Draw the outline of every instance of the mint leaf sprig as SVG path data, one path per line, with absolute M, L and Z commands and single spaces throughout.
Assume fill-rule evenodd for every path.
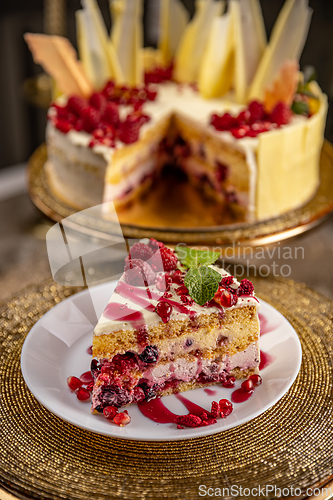
M 210 265 L 214 263 L 219 257 L 219 253 L 206 250 L 198 250 L 184 246 L 176 246 L 175 251 L 181 264 L 188 268 L 199 267 L 199 265 Z
M 194 301 L 201 306 L 212 299 L 217 291 L 221 280 L 221 275 L 216 271 L 208 266 L 212 264 L 219 258 L 219 252 L 203 251 L 181 246 L 182 247 L 176 247 L 175 251 L 182 265 L 188 268 L 187 272 L 184 279 L 184 285 L 189 289 L 189 294 Z

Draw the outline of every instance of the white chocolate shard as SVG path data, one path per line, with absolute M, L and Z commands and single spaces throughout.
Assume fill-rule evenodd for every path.
M 116 2 L 111 2 L 110 6 L 113 23 L 112 37 L 112 41 L 123 75 L 124 83 L 128 84 L 132 86 L 137 86 L 143 83 L 143 71 L 142 48 L 143 44 L 142 21 L 142 0 L 116 0 Z
M 287 60 L 299 60 L 301 54 L 306 40 L 312 13 L 312 9 L 308 7 L 308 0 L 287 0 L 282 9 L 276 22 L 268 45 L 265 50 L 257 72 L 252 83 L 249 96 L 250 99 L 263 98 L 264 90 L 273 80 L 283 63 Z
M 245 103 L 249 89 L 258 68 L 265 49 L 267 44 L 265 28 L 259 0 L 240 0 L 231 2 L 230 6 L 233 16 L 235 40 L 235 91 L 237 103 Z
M 181 38 L 186 27 L 189 21 L 189 14 L 188 12 L 180 0 L 161 0 L 160 7 L 160 34 L 158 47 L 161 52 L 163 65 L 167 65 L 171 62 L 175 55 Z
M 213 20 L 222 13 L 224 6 L 224 2 L 211 0 L 197 0 L 195 12 L 193 19 L 189 22 L 180 41 L 175 57 L 174 78 L 179 82 L 188 82 L 192 83 L 197 81 L 206 46 L 212 27 Z
M 104 86 L 106 82 L 112 78 L 112 73 L 110 70 L 109 63 L 107 55 L 100 42 L 98 34 L 94 28 L 94 24 L 86 9 L 83 9 L 76 12 L 77 41 L 80 59 L 87 75 L 88 75 L 93 84 L 95 90 L 99 90 Z
M 230 11 L 222 16 L 214 18 L 200 69 L 198 81 L 199 90 L 202 96 L 206 98 L 220 97 L 230 90 L 233 81 L 234 67 L 234 38 L 232 18 L 232 14 Z
M 87 12 L 87 16 L 90 18 L 91 28 L 94 32 L 94 36 L 99 47 L 99 54 L 105 53 L 103 57 L 105 59 L 107 67 L 106 71 L 109 76 L 109 79 L 113 79 L 117 82 L 123 82 L 124 78 L 113 44 L 109 36 L 100 10 L 96 1 L 97 0 L 82 0 L 83 9 Z
M 35 63 L 40 64 L 43 68 L 55 81 L 61 92 L 67 95 L 77 95 L 88 96 L 93 92 L 93 87 L 81 64 L 77 59 L 77 54 L 74 48 L 71 44 L 69 40 L 63 37 L 41 34 L 25 33 L 24 38 L 33 56 Z

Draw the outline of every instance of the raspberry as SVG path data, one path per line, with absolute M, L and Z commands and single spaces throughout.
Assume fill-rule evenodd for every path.
M 130 144 L 135 142 L 139 139 L 140 121 L 136 119 L 134 119 L 129 116 L 128 116 L 125 121 L 120 124 L 119 133 L 119 138 L 122 142 L 126 144 Z
M 88 108 L 88 104 L 86 100 L 82 97 L 78 96 L 71 96 L 68 100 L 67 106 L 68 110 L 72 112 L 80 118 L 82 114 L 85 109 Z
M 211 409 L 210 414 L 212 418 L 216 418 L 218 416 L 219 410 L 219 404 L 215 401 L 214 400 L 211 404 Z
M 181 415 L 177 417 L 176 416 L 175 423 L 176 423 L 180 425 L 184 425 L 188 427 L 198 427 L 202 424 L 202 420 L 201 418 L 197 416 L 192 414 L 187 414 L 189 415 Z
M 211 118 L 211 125 L 213 126 L 219 131 L 229 130 L 237 125 L 236 119 L 233 117 L 228 113 L 224 113 L 222 116 L 216 115 L 218 114 L 213 114 Z
M 233 285 L 234 279 L 234 277 L 232 276 L 228 276 L 223 278 L 222 279 L 220 283 L 220 285 L 224 286 L 225 287 L 229 287 L 232 283 Z
M 147 346 L 144 350 L 139 356 L 139 357 L 144 363 L 148 363 L 148 364 L 157 362 L 158 356 L 158 350 L 156 346 Z
M 173 309 L 173 307 L 168 302 L 162 301 L 156 305 L 155 311 L 161 318 L 164 323 L 167 323 L 169 320 L 171 316 Z
M 289 106 L 282 102 L 278 102 L 280 103 L 277 103 L 272 112 L 270 116 L 271 121 L 279 126 L 284 125 L 290 122 L 292 116 L 292 112 Z
M 110 102 L 106 104 L 102 117 L 103 120 L 108 123 L 115 127 L 117 127 L 119 123 L 119 112 L 117 104 L 113 103 L 114 102 Z
M 154 253 L 159 249 L 165 246 L 164 245 L 162 242 L 160 242 L 156 241 L 158 240 L 151 238 L 148 244 L 148 245 L 154 252 Z
M 230 131 L 235 138 L 238 139 L 245 138 L 243 137 L 247 136 L 250 131 L 250 126 L 248 125 L 243 125 L 236 128 L 232 128 Z
M 225 399 L 221 399 L 219 402 L 219 406 L 221 418 L 225 418 L 232 413 L 233 409 L 233 405 L 232 404 L 229 400 Z
M 121 427 L 130 423 L 131 422 L 131 418 L 127 413 L 123 412 L 124 413 L 120 413 L 116 414 L 113 420 L 114 422 L 115 423 Z
M 181 295 L 181 300 L 183 304 L 191 306 L 194 302 L 194 300 L 188 295 Z
M 133 259 L 125 264 L 125 282 L 134 286 L 145 286 L 153 284 L 155 280 L 155 274 L 151 267 L 145 262 L 139 259 Z
M 62 119 L 57 119 L 55 122 L 55 127 L 63 133 L 66 134 L 72 129 L 72 127 L 71 123 L 66 120 Z
M 101 112 L 103 112 L 107 103 L 106 97 L 101 93 L 95 93 L 93 94 L 92 94 L 89 100 L 89 104 Z
M 87 132 L 91 132 L 99 126 L 101 120 L 101 116 L 99 111 L 93 107 L 91 106 L 84 109 L 81 116 L 83 121 L 83 129 Z
M 139 242 L 133 245 L 130 249 L 129 256 L 124 260 L 126 261 L 129 259 L 139 259 L 143 261 L 145 261 L 149 260 L 152 256 L 154 252 L 153 251 L 149 246 L 143 243 Z
M 178 260 L 177 256 L 174 251 L 166 247 L 162 247 L 153 255 L 149 262 L 153 270 L 158 271 L 166 271 L 168 272 L 176 269 Z
M 108 420 L 113 420 L 117 413 L 118 413 L 118 409 L 116 407 L 112 406 L 108 406 L 103 409 L 103 413 L 104 417 Z
M 81 380 L 74 376 L 71 376 L 67 378 L 67 384 L 69 388 L 73 391 L 74 391 L 83 385 Z
M 254 287 L 251 281 L 247 280 L 248 279 L 243 279 L 240 284 L 239 288 L 237 290 L 237 294 L 240 295 L 252 295 L 254 291 Z
M 249 110 L 245 110 L 241 112 L 240 112 L 236 119 L 239 125 L 243 124 L 248 123 L 249 120 L 251 115 Z
M 75 130 L 77 131 L 81 131 L 83 128 L 83 120 L 80 118 L 78 118 L 75 123 L 74 126 Z
M 248 108 L 250 115 L 249 119 L 250 123 L 254 123 L 256 121 L 262 121 L 265 115 L 264 107 L 262 103 L 257 101 L 252 101 L 248 106 Z

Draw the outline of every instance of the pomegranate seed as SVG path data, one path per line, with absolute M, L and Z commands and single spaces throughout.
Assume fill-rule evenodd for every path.
M 116 407 L 112 406 L 108 406 L 103 409 L 103 413 L 104 417 L 108 420 L 113 420 L 117 413 L 118 413 L 118 409 Z
M 173 309 L 171 305 L 169 303 L 165 302 L 159 302 L 156 306 L 155 310 L 156 312 L 161 318 L 164 323 L 168 322 L 171 316 Z
M 69 376 L 67 379 L 67 384 L 69 388 L 73 391 L 74 391 L 79 388 L 83 385 L 81 380 L 74 376 Z
M 87 349 L 87 353 L 90 355 L 92 355 L 93 346 L 92 345 Z
M 227 290 L 220 287 L 214 298 L 217 301 L 224 307 L 230 307 L 236 304 L 238 300 L 238 298 L 236 294 L 234 294 Z
M 115 416 L 113 420 L 114 422 L 115 423 L 121 427 L 130 423 L 131 421 L 131 417 L 127 414 L 123 412 L 124 413 L 119 413 Z
M 184 285 L 180 287 L 175 290 L 177 295 L 179 296 L 184 295 L 188 295 L 189 293 L 188 288 Z
M 262 377 L 260 375 L 256 374 L 252 375 L 249 378 L 253 383 L 255 386 L 258 386 L 262 384 Z
M 172 278 L 172 282 L 176 284 L 183 284 L 183 279 L 182 272 L 179 270 L 175 270 L 173 275 Z
M 247 392 L 253 392 L 254 388 L 254 384 L 252 380 L 248 379 L 249 380 L 245 380 L 241 385 L 241 388 Z
M 229 374 L 226 378 L 226 379 L 223 383 L 222 381 L 222 386 L 226 388 L 233 388 L 235 385 L 235 380 L 236 380 L 234 376 L 229 376 Z
M 91 396 L 89 390 L 83 387 L 79 387 L 75 392 L 78 400 L 83 401 L 87 401 Z
M 90 371 L 88 371 L 84 373 L 80 376 L 80 381 L 84 384 L 89 384 L 93 382 L 94 380 L 94 379 Z

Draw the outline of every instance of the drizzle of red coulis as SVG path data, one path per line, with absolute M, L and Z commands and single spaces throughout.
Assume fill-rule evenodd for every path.
M 137 404 L 140 411 L 143 415 L 157 423 L 165 424 L 166 423 L 175 423 L 175 419 L 180 416 L 172 412 L 164 405 L 160 397 L 158 397 L 149 401 L 142 401 Z M 180 394 L 175 394 L 176 398 L 182 402 L 189 412 L 191 414 L 197 416 L 201 416 L 204 412 L 207 413 L 207 410 L 200 406 L 192 402 Z M 208 417 L 208 425 L 212 424 L 216 422 L 216 420 Z
M 160 397 L 151 400 L 147 402 L 145 400 L 137 403 L 138 408 L 143 415 L 157 423 L 162 423 L 160 424 L 169 423 L 174 423 L 175 419 L 178 415 L 175 414 L 169 410 L 163 403 Z
M 234 403 L 241 403 L 246 401 L 252 396 L 253 392 L 248 392 L 241 388 L 238 389 L 232 392 L 231 397 L 231 401 Z
M 213 396 L 217 394 L 217 391 L 216 390 L 212 390 L 208 388 L 206 388 L 205 387 L 204 392 L 207 394 L 211 396 Z
M 260 351 L 260 359 L 259 370 L 262 370 L 274 362 L 276 358 L 272 355 L 271 354 Z
M 145 326 L 145 321 L 142 312 L 131 309 L 127 307 L 124 308 L 124 304 L 116 303 L 109 303 L 105 309 L 104 314 L 108 319 L 127 322 L 131 323 L 133 327 L 138 330 Z
M 259 313 L 258 316 L 259 316 L 260 326 L 260 336 L 261 336 L 274 330 L 278 327 L 275 324 L 271 325 L 270 326 L 268 318 L 261 313 Z
M 123 282 L 119 282 L 116 288 L 116 292 L 125 298 L 127 298 L 133 302 L 141 306 L 145 309 L 153 312 L 156 308 L 147 300 L 143 297 L 149 297 L 150 294 L 154 299 L 152 292 L 148 293 L 146 289 L 142 289 L 127 284 Z M 154 293 L 154 297 L 155 296 L 159 298 L 160 296 Z

